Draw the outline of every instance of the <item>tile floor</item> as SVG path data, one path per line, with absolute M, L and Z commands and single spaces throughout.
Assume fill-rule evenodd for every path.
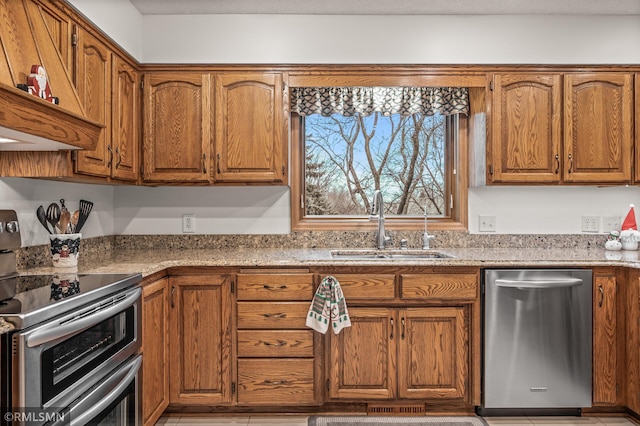
M 184 416 L 182 417 L 163 417 L 157 422 L 158 426 L 190 425 L 195 426 L 212 426 L 231 425 L 254 426 L 307 426 L 307 416 L 265 417 L 261 416 L 211 417 L 204 417 Z M 620 417 L 486 417 L 486 422 L 491 426 L 519 426 L 523 425 L 536 426 L 635 426 L 640 425 L 628 418 Z

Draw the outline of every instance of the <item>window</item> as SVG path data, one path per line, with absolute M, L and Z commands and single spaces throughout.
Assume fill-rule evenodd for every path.
M 466 118 L 458 114 L 444 115 L 438 112 L 392 112 L 380 110 L 363 113 L 344 107 L 338 112 L 328 110 L 325 98 L 322 103 L 323 112 L 303 115 L 294 114 L 293 124 L 292 193 L 293 229 L 357 229 L 373 227 L 375 223 L 369 220 L 370 205 L 374 191 L 379 188 L 383 194 L 387 227 L 394 229 L 417 229 L 424 226 L 424 214 L 426 209 L 430 223 L 441 229 L 458 229 L 466 224 L 460 224 L 460 209 L 464 203 L 460 203 L 460 177 L 458 173 L 459 151 L 459 128 Z

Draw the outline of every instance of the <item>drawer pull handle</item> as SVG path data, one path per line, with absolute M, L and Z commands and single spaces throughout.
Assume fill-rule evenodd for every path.
M 599 291 L 600 297 L 598 302 L 598 306 L 601 307 L 603 306 L 604 298 L 604 291 L 602 285 L 599 285 L 598 289 Z
M 277 286 L 263 285 L 263 288 L 269 290 L 282 290 L 287 289 L 287 286 L 285 285 Z
M 394 336 L 394 323 L 393 318 L 390 318 L 390 340 L 393 340 Z
M 401 339 L 404 340 L 405 338 L 405 319 L 403 316 L 401 319 L 402 330 L 401 333 Z
M 262 341 L 263 345 L 268 346 L 276 346 L 280 347 L 288 345 L 287 344 L 287 343 L 283 341 L 280 341 L 276 343 L 272 343 L 267 341 Z
M 272 314 L 266 313 L 262 315 L 265 318 L 272 318 L 281 319 L 286 318 L 287 314 L 286 313 L 282 313 Z
M 288 381 L 284 380 L 278 381 L 266 380 L 266 378 L 263 382 L 263 384 L 270 385 L 284 385 L 288 383 Z

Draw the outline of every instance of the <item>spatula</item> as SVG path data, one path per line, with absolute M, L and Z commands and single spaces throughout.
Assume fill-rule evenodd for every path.
M 75 233 L 79 233 L 84 225 L 93 207 L 93 203 L 89 201 L 83 200 L 79 200 L 79 215 L 77 227 Z

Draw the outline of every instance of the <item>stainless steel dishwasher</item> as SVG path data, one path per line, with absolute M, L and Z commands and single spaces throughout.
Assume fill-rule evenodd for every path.
M 583 269 L 534 269 L 522 270 L 494 269 L 485 271 L 483 293 L 484 322 L 483 355 L 483 410 L 492 409 L 538 409 L 550 411 L 562 409 L 579 409 L 591 406 L 592 382 L 592 271 Z

